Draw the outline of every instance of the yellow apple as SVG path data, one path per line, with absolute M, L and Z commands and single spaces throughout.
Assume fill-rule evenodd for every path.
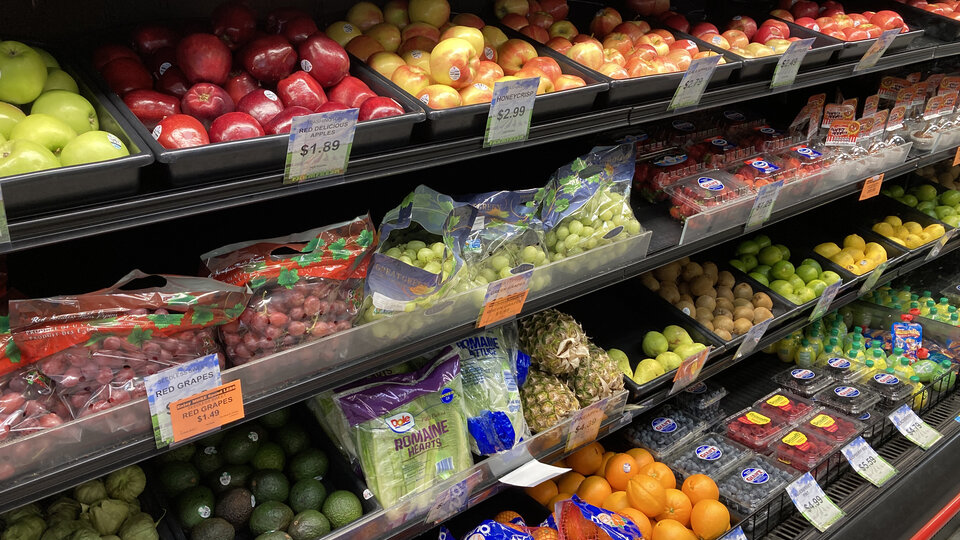
M 460 94 L 456 90 L 449 86 L 441 84 L 433 84 L 424 88 L 416 95 L 417 99 L 429 107 L 436 109 L 445 109 L 460 106 L 462 101 Z
M 495 49 L 499 49 L 508 39 L 502 30 L 494 26 L 488 25 L 481 29 L 481 31 L 486 41 L 490 43 Z
M 405 53 L 401 56 L 407 65 L 417 67 L 425 71 L 428 75 L 431 73 L 430 66 L 431 53 L 420 50 L 413 50 Z
M 476 74 L 479 63 L 479 58 L 473 45 L 466 40 L 459 38 L 449 38 L 440 41 L 431 53 L 430 64 L 430 72 L 432 77 L 437 83 L 457 89 L 467 86 L 472 82 Z
M 345 47 L 349 41 L 358 36 L 361 35 L 361 31 L 357 27 L 346 21 L 338 21 L 329 25 L 325 31 L 326 35 L 342 46 Z
M 448 20 L 450 15 L 450 6 L 447 0 L 409 0 L 408 11 L 408 15 L 411 22 L 424 22 L 432 25 L 438 28 Z
M 473 47 L 478 58 L 483 56 L 484 50 L 484 37 L 480 30 L 476 28 L 467 26 L 452 26 L 443 32 L 440 37 L 440 42 L 449 38 L 459 38 L 468 41 Z
M 407 0 L 389 0 L 384 6 L 383 12 L 384 16 L 384 21 L 393 24 L 399 28 L 402 29 L 409 24 L 408 9 L 408 4 Z
M 384 21 L 384 14 L 377 5 L 367 1 L 362 1 L 353 5 L 348 11 L 346 17 L 347 21 L 359 28 L 361 32 L 365 32 L 370 28 Z
M 430 75 L 424 70 L 414 66 L 405 65 L 397 68 L 391 76 L 391 81 L 409 94 L 417 96 L 420 91 L 430 85 Z
M 399 28 L 393 24 L 389 23 L 380 23 L 367 30 L 364 35 L 368 36 L 378 41 L 385 50 L 391 52 L 396 52 L 402 41 L 401 32 Z
M 374 54 L 367 60 L 368 65 L 386 78 L 391 78 L 396 69 L 407 64 L 402 57 L 392 52 L 382 51 Z

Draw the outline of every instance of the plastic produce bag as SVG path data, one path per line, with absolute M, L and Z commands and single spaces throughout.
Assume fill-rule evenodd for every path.
M 484 520 L 480 524 L 465 535 L 464 538 L 471 540 L 475 539 L 480 540 L 533 540 L 534 537 L 530 534 L 516 529 L 492 520 Z
M 10 331 L 9 316 L 0 316 L 0 376 L 20 369 L 24 365 L 22 358 Z
M 613 540 L 639 540 L 643 537 L 638 527 L 627 518 L 615 512 L 593 506 L 581 500 L 578 496 L 574 495 L 571 499 L 558 502 L 555 509 L 556 521 L 560 540 L 579 540 L 591 538 L 609 538 Z
M 176 276 L 151 276 L 135 270 L 109 288 L 81 295 L 12 301 L 10 305 L 10 319 L 15 341 L 26 363 L 37 362 L 41 372 L 56 383 L 56 392 L 75 418 L 98 412 L 145 395 L 143 377 L 171 366 L 212 354 L 221 355 L 214 336 L 216 326 L 230 322 L 239 316 L 250 296 L 245 289 L 204 278 Z M 131 290 L 123 289 L 142 277 L 164 282 L 162 286 Z
M 429 365 L 416 372 L 389 377 L 336 394 L 335 398 L 351 428 L 363 471 L 369 486 L 384 507 L 390 507 L 407 494 L 418 492 L 473 466 L 461 401 L 464 397 L 462 388 L 459 356 L 449 346 Z
M 29 434 L 43 429 L 57 426 L 72 419 L 71 413 L 65 404 L 61 402 L 55 394 L 53 382 L 47 377 L 40 373 L 36 366 L 29 366 L 20 370 L 0 377 L 0 442 L 13 437 Z
M 253 294 L 238 320 L 223 325 L 220 330 L 227 357 L 234 366 L 352 327 L 362 302 L 362 289 L 375 239 L 375 233 L 372 221 L 368 215 L 353 220 L 284 237 L 228 245 L 202 255 L 211 277 L 236 286 L 250 286 Z
M 478 455 L 488 455 L 507 450 L 524 438 L 530 436 L 524 419 L 516 373 L 516 357 L 518 353 L 517 328 L 515 322 L 479 332 L 451 345 L 459 357 L 463 382 L 464 404 L 473 452 Z

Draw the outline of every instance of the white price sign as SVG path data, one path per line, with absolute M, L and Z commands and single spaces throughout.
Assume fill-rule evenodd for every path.
M 842 281 L 836 281 L 828 286 L 824 291 L 810 316 L 809 320 L 812 321 L 819 319 L 828 311 L 842 284 Z
M 359 109 L 355 108 L 307 115 L 293 118 L 288 144 L 284 173 L 284 184 L 295 183 L 323 177 L 343 174 L 346 170 L 355 132 Z
M 794 504 L 805 518 L 822 533 L 846 514 L 826 495 L 811 474 L 808 472 L 786 487 L 787 492 Z
M 539 81 L 539 77 L 521 79 L 495 83 L 485 133 L 483 147 L 488 147 L 524 141 L 528 138 L 531 120 Z
M 775 88 L 782 86 L 792 85 L 794 81 L 803 60 L 816 38 L 808 38 L 792 42 L 785 52 L 781 56 L 780 60 L 775 68 L 770 87 Z
M 900 28 L 895 28 L 883 32 L 876 40 L 870 48 L 866 51 L 861 59 L 854 68 L 854 72 L 872 68 L 876 65 L 884 53 L 900 32 Z
M 861 476 L 879 488 L 896 474 L 897 470 L 887 462 L 861 437 L 858 437 L 841 449 L 842 453 L 855 471 Z
M 909 440 L 923 449 L 926 450 L 942 438 L 943 435 L 927 424 L 910 408 L 908 404 L 904 404 L 899 408 L 891 413 L 888 417 L 897 429 Z
M 701 97 L 712 77 L 714 71 L 717 67 L 721 58 L 718 54 L 699 58 L 693 60 L 684 74 L 667 110 L 675 110 L 693 107 L 699 104 Z
M 767 221 L 771 216 L 776 200 L 783 185 L 783 179 L 775 182 L 761 186 L 759 189 L 745 227 L 748 230 L 758 227 Z M 768 162 L 762 161 L 753 163 L 753 167 L 759 165 L 766 166 Z
M 888 262 L 885 261 L 876 267 L 867 278 L 864 282 L 859 292 L 859 296 L 862 296 L 873 289 L 879 281 L 884 271 L 888 267 Z
M 945 232 L 945 233 L 934 245 L 928 253 L 925 259 L 926 262 L 937 257 L 945 246 L 953 237 L 958 229 L 952 228 Z
M 170 404 L 192 396 L 204 391 L 214 389 L 222 384 L 218 355 L 212 354 L 162 370 L 155 374 L 145 376 L 144 381 L 157 447 L 162 448 L 175 442 L 170 412 Z
M 770 318 L 752 326 L 745 335 L 734 357 L 735 360 L 750 354 L 755 350 L 766 330 L 774 319 Z

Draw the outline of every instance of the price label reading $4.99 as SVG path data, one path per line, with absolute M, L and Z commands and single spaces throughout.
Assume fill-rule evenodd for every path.
M 484 148 L 505 144 L 520 142 L 528 138 L 533 109 L 539 84 L 539 78 L 529 78 L 495 83 L 485 131 Z
M 343 174 L 346 169 L 355 132 L 359 109 L 348 109 L 307 115 L 293 118 L 287 150 L 284 174 L 284 183 L 295 183 L 322 177 Z

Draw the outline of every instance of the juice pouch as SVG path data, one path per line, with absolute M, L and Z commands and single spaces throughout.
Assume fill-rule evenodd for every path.
M 518 352 L 516 323 L 512 323 L 479 332 L 452 345 L 460 360 L 467 426 L 471 437 L 471 448 L 476 455 L 488 455 L 507 450 L 524 438 L 530 436 L 524 419 L 516 373 L 515 357 Z
M 531 534 L 518 530 L 501 523 L 491 520 L 484 520 L 476 527 L 469 532 L 464 537 L 465 540 L 532 540 L 535 538 Z M 443 536 L 441 535 L 438 540 L 452 539 L 452 536 Z
M 896 322 L 891 325 L 891 332 L 893 343 L 893 348 L 899 348 L 903 350 L 905 356 L 912 359 L 916 359 L 917 350 L 922 347 L 922 325 L 912 322 L 912 317 L 908 315 L 901 315 L 901 322 Z
M 454 208 L 464 205 L 421 184 L 399 206 L 387 212 L 380 225 L 379 243 L 368 270 L 365 291 L 370 300 L 365 303 L 363 322 L 369 322 L 398 312 L 411 311 L 419 307 L 428 307 L 454 287 L 455 279 L 463 264 L 460 248 L 465 238 L 454 237 L 454 231 L 464 232 L 464 228 L 457 226 L 464 216 L 453 214 Z
M 558 169 L 537 196 L 541 203 L 540 216 L 546 231 L 545 239 L 551 261 L 558 260 L 641 233 L 642 229 L 630 206 L 630 189 L 634 171 L 635 147 L 629 143 L 615 146 L 596 147 L 589 153 Z
M 384 507 L 390 507 L 406 495 L 421 491 L 466 469 L 473 465 L 463 411 L 463 395 L 459 356 L 450 346 L 441 352 L 433 363 L 412 374 L 400 374 L 338 393 L 334 396 L 351 428 L 363 472 L 369 486 Z
M 24 365 L 18 348 L 10 331 L 9 316 L 0 316 L 0 376 L 18 370 Z
M 375 231 L 369 215 L 350 221 L 283 237 L 232 244 L 207 253 L 202 256 L 212 278 L 237 286 L 249 286 L 253 293 L 238 320 L 220 326 L 220 333 L 230 365 L 239 365 L 351 327 L 355 322 L 362 300 L 362 288 L 375 238 Z
M 596 507 L 581 500 L 578 496 L 574 495 L 571 499 L 558 502 L 555 507 L 556 521 L 560 540 L 638 540 L 643 538 L 637 525 L 624 516 L 612 511 Z
M 29 366 L 0 376 L 0 443 L 8 439 L 56 426 L 71 420 L 72 416 L 66 404 L 59 399 L 54 390 L 54 385 L 50 379 L 39 372 L 36 366 Z
M 39 362 L 40 371 L 55 382 L 59 397 L 66 403 L 74 417 L 85 416 L 145 395 L 144 377 L 171 366 L 216 353 L 223 367 L 224 362 L 215 338 L 216 327 L 235 321 L 251 298 L 248 289 L 205 278 L 164 275 L 148 275 L 135 270 L 111 287 L 87 294 L 10 302 L 10 321 L 15 341 L 25 363 Z M 138 284 L 133 281 L 146 278 L 163 282 L 161 286 L 126 290 Z

